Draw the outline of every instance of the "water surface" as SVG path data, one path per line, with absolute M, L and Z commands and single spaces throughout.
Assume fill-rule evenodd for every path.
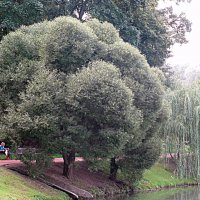
M 139 193 L 135 195 L 127 196 L 129 195 L 120 196 L 113 198 L 109 198 L 109 200 L 200 200 L 200 187 L 191 187 L 187 188 L 183 188 L 166 190 L 164 190 L 155 192 L 151 192 Z

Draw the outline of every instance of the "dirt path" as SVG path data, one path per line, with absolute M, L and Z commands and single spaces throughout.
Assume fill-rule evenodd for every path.
M 0 166 L 13 165 L 20 165 L 21 163 L 21 161 L 17 160 L 0 160 Z
M 88 168 L 88 166 L 84 160 L 78 158 L 76 162 L 76 164 L 73 171 L 73 178 L 70 180 L 63 176 L 62 173 L 63 162 L 59 162 L 59 160 L 56 160 L 50 168 L 43 174 L 46 180 L 63 188 L 65 188 L 76 194 L 80 197 L 82 197 L 85 199 L 89 199 L 93 196 L 90 194 L 103 195 L 111 195 L 111 193 L 115 193 L 119 192 L 120 188 L 116 183 L 116 182 L 110 180 L 107 175 L 102 172 L 98 171 L 99 172 L 91 172 Z
M 19 165 L 23 163 L 19 160 L 0 160 L 0 166 L 16 165 Z M 56 158 L 52 160 L 54 161 L 52 162 L 57 163 L 62 163 L 63 162 L 63 158 Z M 83 158 L 79 157 L 76 157 L 76 162 L 83 161 Z

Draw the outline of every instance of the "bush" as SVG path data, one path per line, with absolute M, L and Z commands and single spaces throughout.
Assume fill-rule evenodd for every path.
M 40 152 L 38 153 L 31 150 L 27 150 L 26 153 L 25 151 L 21 157 L 21 161 L 25 164 L 28 175 L 34 178 L 35 178 L 42 174 L 46 168 L 50 166 L 51 162 L 51 158 L 44 152 Z

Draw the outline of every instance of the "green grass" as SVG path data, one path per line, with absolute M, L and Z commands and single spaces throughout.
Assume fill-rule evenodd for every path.
M 16 159 L 20 159 L 14 154 L 10 154 L 9 157 L 9 159 L 15 160 Z M 3 153 L 1 153 L 0 156 L 0 160 L 5 160 L 6 159 L 6 155 Z
M 51 189 L 51 188 L 32 180 L 28 178 L 26 178 L 2 167 L 0 169 L 0 194 L 1 200 L 68 200 L 68 199 L 67 195 L 63 193 L 56 190 Z
M 179 185 L 183 185 L 194 184 L 196 183 L 196 180 L 192 179 L 179 179 L 175 177 L 173 173 L 166 169 L 164 167 L 162 164 L 157 163 L 150 169 L 145 171 L 145 172 L 141 181 L 137 184 L 137 188 L 142 190 L 151 189 L 155 189 L 165 187 L 171 187 Z
M 50 156 L 53 158 L 62 158 L 62 155 L 60 154 L 54 154 Z
M 4 154 L 0 154 L 0 160 L 5 160 L 6 159 L 6 155 Z

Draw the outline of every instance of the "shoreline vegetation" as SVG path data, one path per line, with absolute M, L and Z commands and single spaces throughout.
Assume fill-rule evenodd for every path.
M 145 171 L 143 177 L 138 183 L 136 186 L 136 190 L 134 190 L 138 192 L 145 191 L 153 191 L 181 187 L 193 186 L 198 184 L 196 179 L 188 179 L 182 178 L 184 179 L 177 178 L 169 168 L 165 165 L 160 163 L 156 163 L 151 169 Z

